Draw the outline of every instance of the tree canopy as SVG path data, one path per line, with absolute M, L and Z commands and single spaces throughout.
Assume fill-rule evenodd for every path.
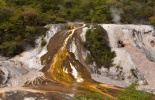
M 115 23 L 115 17 L 119 18 L 119 22 L 122 23 L 131 23 L 140 24 L 138 23 L 146 24 L 150 24 L 155 25 L 155 2 L 152 0 L 0 0 L 0 54 L 7 56 L 12 56 L 21 52 L 23 47 L 22 48 L 22 44 L 25 42 L 33 45 L 34 43 L 35 38 L 39 35 L 45 33 L 46 29 L 43 26 L 49 23 L 64 23 L 67 21 L 82 21 L 90 23 Z M 11 51 L 13 53 L 8 53 L 10 50 L 11 45 L 13 45 L 15 50 Z M 122 13 L 117 13 L 120 12 Z
M 96 63 L 99 68 L 103 66 L 104 67 L 108 68 L 112 66 L 113 66 L 113 59 L 116 55 L 114 51 L 111 51 L 111 48 L 109 46 L 109 40 L 107 34 L 107 33 L 102 27 L 97 25 L 98 26 L 93 27 L 95 28 L 89 29 L 86 33 L 86 47 L 90 52 L 90 54 L 88 54 L 87 59 L 90 63 L 95 62 L 96 62 Z

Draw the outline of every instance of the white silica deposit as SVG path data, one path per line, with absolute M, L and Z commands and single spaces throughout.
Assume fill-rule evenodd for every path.
M 32 48 L 24 52 L 19 55 L 15 56 L 17 57 L 12 58 L 12 60 L 17 60 L 21 62 L 31 70 L 31 69 L 40 70 L 43 68 L 43 65 L 41 64 L 40 57 L 44 55 L 46 52 L 47 54 L 47 46 L 50 40 L 57 32 L 61 30 L 62 26 L 58 24 L 51 24 L 44 27 L 50 28 L 49 32 L 48 30 L 45 37 L 42 36 L 37 39 L 36 38 L 35 44 L 36 42 L 35 48 Z M 45 46 L 43 48 L 41 45 L 42 38 L 44 38 L 46 41 L 47 42 Z
M 110 46 L 113 48 L 117 48 L 117 44 L 118 40 L 120 40 L 126 43 L 127 42 L 128 42 L 132 45 L 142 46 L 141 45 L 141 44 L 149 41 L 146 41 L 150 39 L 150 40 L 154 39 L 155 38 L 151 35 L 154 33 L 154 30 L 152 26 L 148 25 L 132 25 L 134 24 L 125 25 L 117 24 L 119 25 L 115 24 L 101 24 L 102 27 L 107 31 L 109 38 Z M 152 36 L 150 37 L 149 38 L 149 39 L 145 40 L 145 38 L 142 38 L 146 35 L 147 35 L 149 34 Z M 133 34 L 134 31 L 137 32 Z
M 26 97 L 22 100 L 36 100 L 36 98 L 34 97 Z
M 49 28 L 50 28 L 49 32 L 48 30 L 45 37 L 43 38 L 45 39 L 47 43 L 46 44 L 42 49 L 38 56 L 39 57 L 43 56 L 46 52 L 47 54 L 47 45 L 48 45 L 51 38 L 58 32 L 62 29 L 62 25 L 60 24 L 50 24 L 44 27 Z
M 151 45 L 150 46 L 150 42 L 154 43 L 155 42 L 154 29 L 152 26 L 148 25 L 136 25 L 130 24 L 126 25 L 116 24 L 100 24 L 107 32 L 108 34 L 110 47 L 111 47 L 114 52 L 115 50 L 116 56 L 114 59 L 114 61 L 115 67 L 111 67 L 110 70 L 111 73 L 118 73 L 117 70 L 119 67 L 123 70 L 120 72 L 124 74 L 119 74 L 124 76 L 124 80 L 127 82 L 132 79 L 128 79 L 131 78 L 133 78 L 134 79 L 131 74 L 132 74 L 132 70 L 134 70 L 138 71 L 137 68 L 138 65 L 134 62 L 132 57 L 131 56 L 125 48 L 129 46 L 131 46 L 134 48 L 140 49 L 145 52 L 143 54 L 153 61 L 155 57 L 155 47 Z M 118 42 L 121 41 L 124 45 L 126 47 L 119 47 Z M 137 72 L 137 77 L 140 77 L 141 79 L 141 75 L 138 74 L 141 72 Z M 140 79 L 139 81 L 141 81 Z M 144 80 L 145 82 L 145 79 Z
M 86 40 L 86 33 L 88 29 L 88 27 L 84 27 L 82 30 L 82 34 L 81 32 L 80 36 L 83 42 L 87 41 Z
M 77 60 L 78 59 L 79 61 L 77 48 L 75 41 L 75 38 L 73 38 L 73 40 L 71 44 L 70 45 L 70 50 L 69 51 L 73 53 L 74 53 L 74 54 Z
M 54 35 L 55 34 L 62 29 L 62 25 L 60 24 L 51 24 L 46 26 L 45 27 L 49 28 L 49 31 L 47 31 L 45 36 L 42 36 L 35 40 L 35 48 L 29 47 L 26 48 L 26 51 L 10 59 L 5 60 L 1 61 L 0 62 L 0 68 L 4 73 L 4 84 L 8 85 L 9 86 L 19 86 L 24 84 L 23 82 L 21 83 L 20 84 L 21 80 L 25 80 L 25 82 L 30 81 L 28 80 L 23 79 L 26 78 L 27 74 L 30 74 L 31 77 L 31 72 L 41 72 L 38 70 L 41 70 L 44 66 L 41 64 L 40 57 L 44 55 L 47 51 L 47 46 L 50 40 Z M 42 38 L 44 38 L 46 40 L 47 44 L 43 47 L 41 45 Z M 8 83 L 5 83 L 6 82 Z
M 78 83 L 79 82 L 83 82 L 83 80 L 80 76 L 75 67 L 76 66 L 74 66 L 70 63 L 71 68 L 72 70 L 72 74 Z

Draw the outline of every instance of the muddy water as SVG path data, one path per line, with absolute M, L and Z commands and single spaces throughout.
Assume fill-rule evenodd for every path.
M 65 29 L 59 32 L 52 37 L 47 47 L 48 51 L 45 55 L 41 57 L 42 64 L 46 65 L 45 66 L 42 70 L 42 71 L 45 75 L 46 76 L 42 79 L 37 79 L 41 81 L 37 82 L 37 81 L 32 84 L 33 83 L 25 84 L 24 88 L 16 89 L 12 89 L 12 91 L 0 95 L 0 97 L 6 100 L 24 100 L 24 98 L 28 98 L 32 97 L 36 100 L 42 99 L 53 100 L 72 100 L 72 98 L 73 94 L 80 93 L 88 93 L 91 91 L 97 92 L 101 94 L 105 97 L 108 97 L 114 100 L 120 88 L 111 85 L 103 84 L 98 83 L 93 80 L 90 75 L 90 71 L 87 65 L 85 64 L 84 63 L 82 57 L 80 60 L 76 59 L 75 54 L 69 51 L 69 47 L 73 40 L 73 38 L 80 43 L 78 43 L 79 48 L 82 43 L 79 38 L 80 38 L 81 30 L 83 28 L 82 25 L 75 25 L 74 29 Z M 80 54 L 80 53 L 81 52 L 77 53 Z

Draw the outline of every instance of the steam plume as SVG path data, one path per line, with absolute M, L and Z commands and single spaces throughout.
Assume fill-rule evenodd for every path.
M 120 14 L 124 13 L 123 12 L 122 9 L 114 8 L 110 8 L 111 16 L 113 18 L 113 22 L 117 23 L 118 25 L 120 22 L 121 18 Z

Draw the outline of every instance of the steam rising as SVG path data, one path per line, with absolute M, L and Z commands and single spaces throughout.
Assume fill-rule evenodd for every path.
M 124 13 L 123 12 L 122 9 L 115 8 L 111 8 L 110 10 L 111 14 L 112 19 L 113 17 L 113 22 L 117 23 L 118 25 L 120 22 L 121 18 L 120 14 Z

